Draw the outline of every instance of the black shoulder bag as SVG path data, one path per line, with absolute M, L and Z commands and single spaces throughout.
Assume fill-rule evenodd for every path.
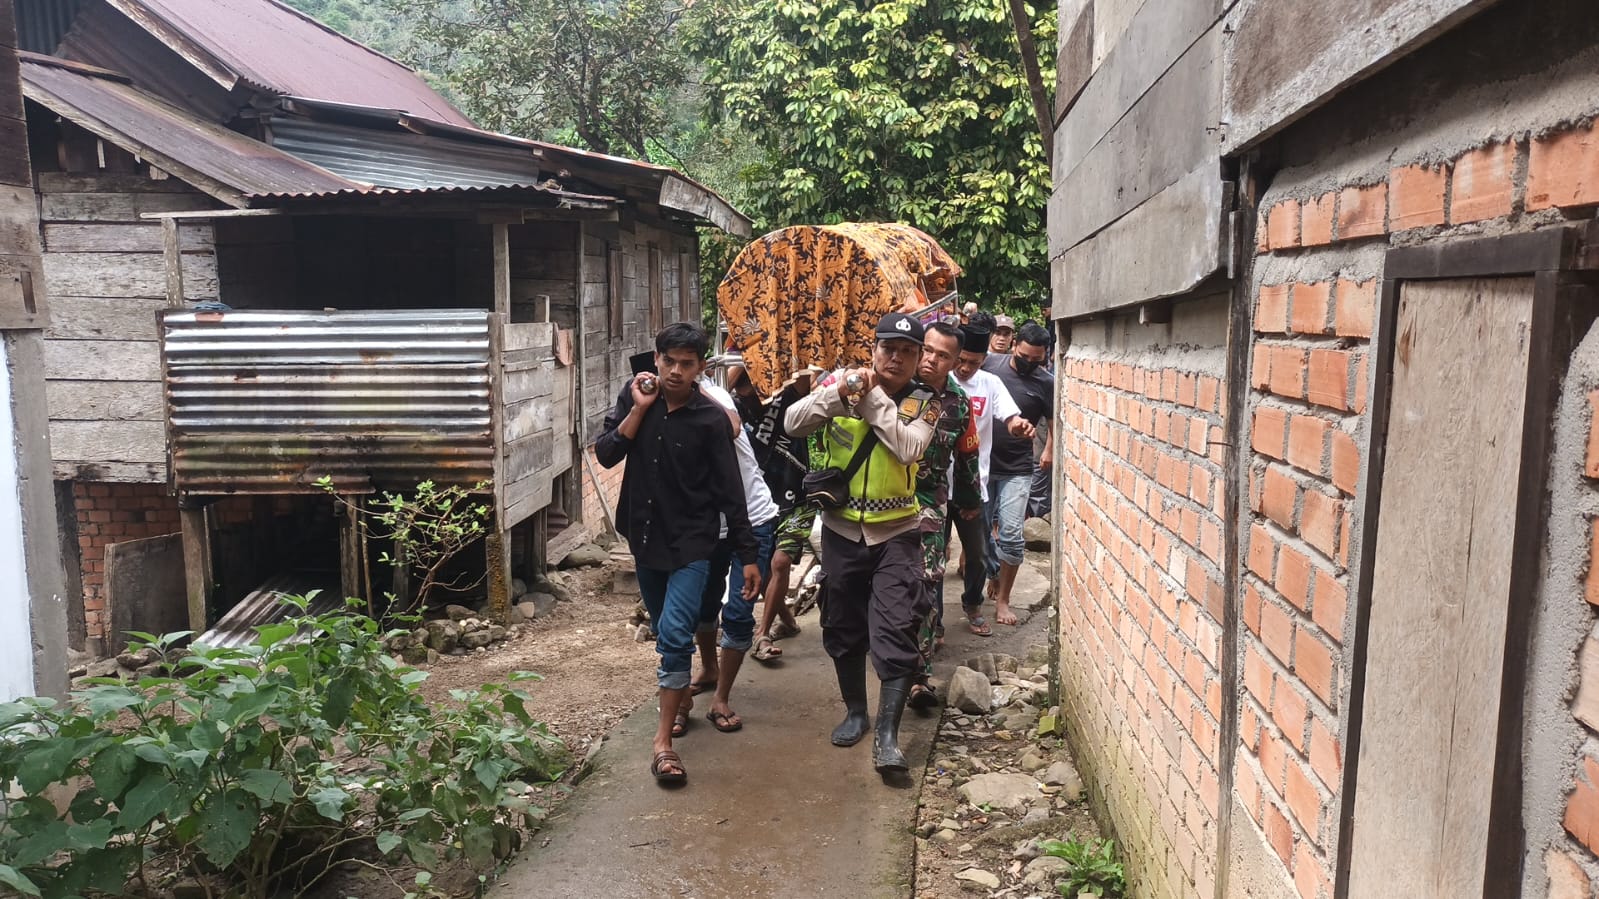
M 807 473 L 803 480 L 803 489 L 807 501 L 824 510 L 835 510 L 845 507 L 849 498 L 849 483 L 879 442 L 876 430 L 869 430 L 846 467 L 842 469 L 832 466 Z

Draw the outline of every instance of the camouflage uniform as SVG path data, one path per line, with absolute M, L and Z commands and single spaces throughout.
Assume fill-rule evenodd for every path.
M 942 581 L 947 563 L 946 511 L 952 504 L 957 510 L 982 508 L 979 466 L 979 442 L 968 397 L 950 376 L 944 392 L 933 399 L 940 407 L 933 438 L 922 458 L 918 469 L 916 495 L 920 509 L 918 522 L 922 538 L 925 584 L 934 601 L 919 630 L 919 638 L 923 659 L 923 676 L 930 672 L 933 646 L 941 634 Z M 954 475 L 953 485 L 949 476 L 952 470 Z

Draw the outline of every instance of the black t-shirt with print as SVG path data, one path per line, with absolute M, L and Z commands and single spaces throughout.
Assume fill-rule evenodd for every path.
M 1041 366 L 1030 375 L 1024 376 L 1015 371 L 1010 364 L 1012 356 L 995 354 L 988 357 L 982 367 L 1001 379 L 1020 411 L 1021 417 L 1036 425 L 1050 416 L 1053 406 L 1054 374 Z M 1035 469 L 1033 441 L 1013 436 L 996 422 L 991 453 L 990 476 L 1031 475 Z

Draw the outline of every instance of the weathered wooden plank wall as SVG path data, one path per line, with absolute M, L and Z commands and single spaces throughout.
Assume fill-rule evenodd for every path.
M 624 382 L 631 376 L 630 356 L 653 348 L 654 333 L 649 332 L 651 285 L 658 282 L 661 309 L 666 323 L 682 320 L 684 311 L 698 312 L 700 298 L 697 277 L 690 277 L 685 285 L 683 273 L 698 274 L 698 241 L 691 231 L 670 229 L 627 217 L 620 222 L 584 222 L 581 302 L 584 333 L 583 384 L 578 428 L 585 446 L 592 443 Z M 613 294 L 609 273 L 609 250 L 621 250 L 620 285 Z M 611 327 L 613 302 L 620 305 L 620 330 Z M 650 266 L 652 243 L 657 264 Z M 685 287 L 691 293 L 686 302 L 683 295 Z
M 554 497 L 553 483 L 572 466 L 575 448 L 571 439 L 573 366 L 561 365 L 555 357 L 557 324 L 539 323 L 501 324 L 498 400 L 501 404 L 497 493 L 502 528 L 515 526 L 549 504 Z
M 1250 0 L 1238 4 L 1228 16 L 1225 64 L 1226 99 L 1224 109 L 1226 152 L 1235 152 L 1254 145 L 1329 99 L 1345 86 L 1373 72 L 1474 13 L 1490 5 L 1492 0 L 1319 0 L 1313 4 L 1278 0 Z
M 1049 226 L 1055 316 L 1064 318 L 1121 307 L 1190 290 L 1225 264 L 1220 152 L 1221 138 L 1223 13 L 1237 0 L 1173 0 L 1167 3 L 1130 3 L 1119 0 L 1081 0 L 1063 7 L 1058 86 L 1060 93 Z
M 35 181 L 41 197 L 45 286 L 54 299 L 55 313 L 45 336 L 46 395 L 55 477 L 154 483 L 165 479 L 165 440 L 161 407 L 161 376 L 155 326 L 155 312 L 167 304 L 161 224 L 138 217 L 145 212 L 216 208 L 219 203 L 173 179 L 155 180 L 143 175 L 39 172 Z M 190 300 L 218 299 L 219 286 L 211 225 L 193 222 L 179 227 L 185 297 Z

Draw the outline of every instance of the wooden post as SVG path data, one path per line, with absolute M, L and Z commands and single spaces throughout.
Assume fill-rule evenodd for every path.
M 349 503 L 339 506 L 344 511 L 339 521 L 340 553 L 340 587 L 344 598 L 369 599 L 363 590 L 364 578 L 362 573 L 363 565 L 362 545 L 364 541 L 358 508 L 363 501 L 362 496 L 346 497 Z
M 486 582 L 490 615 L 500 624 L 509 623 L 511 594 L 511 530 L 501 530 L 497 520 L 496 527 L 485 536 L 487 575 Z
M 404 542 L 396 538 L 391 542 L 390 553 L 393 560 L 391 587 L 392 598 L 390 608 L 408 612 L 412 600 L 411 591 L 412 590 L 409 563 Z
M 511 296 L 508 227 L 505 223 L 492 224 L 493 248 L 493 273 L 494 311 L 509 316 L 511 311 Z
M 197 637 L 208 629 L 211 593 L 213 581 L 213 550 L 206 506 L 196 504 L 191 505 L 186 501 L 180 512 L 185 572 L 189 626 Z
M 166 285 L 166 296 L 169 308 L 183 308 L 185 303 L 178 219 L 172 218 L 162 218 L 161 222 Z

